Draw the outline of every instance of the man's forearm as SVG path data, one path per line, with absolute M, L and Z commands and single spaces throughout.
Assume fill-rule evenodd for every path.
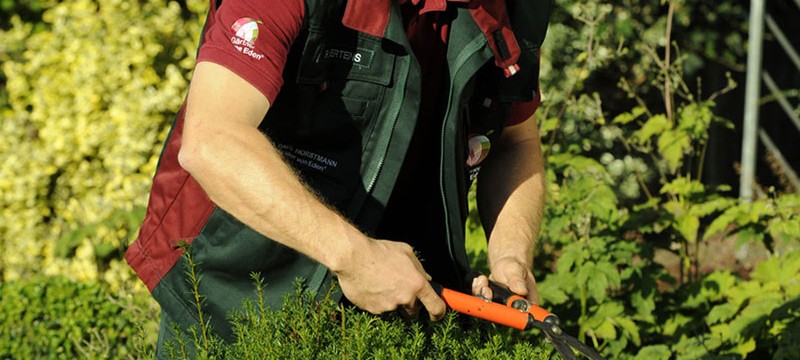
M 534 121 L 529 120 L 512 134 L 504 138 L 482 169 L 478 182 L 478 208 L 488 241 L 488 256 L 490 264 L 506 257 L 511 257 L 531 268 L 536 237 L 540 226 L 544 203 L 545 193 L 544 169 L 540 143 Z
M 220 88 L 226 95 L 226 89 L 242 88 L 241 79 L 226 75 L 225 70 L 213 64 L 201 63 L 198 67 L 190 91 L 179 159 L 182 165 L 201 185 L 212 201 L 244 223 L 260 233 L 311 257 L 335 271 L 348 260 L 347 256 L 362 245 L 367 238 L 304 186 L 292 168 L 285 163 L 280 153 L 256 127 L 268 109 L 268 103 L 257 92 L 237 92 L 241 103 L 255 104 L 263 102 L 267 106 L 231 107 L 228 99 L 205 89 Z

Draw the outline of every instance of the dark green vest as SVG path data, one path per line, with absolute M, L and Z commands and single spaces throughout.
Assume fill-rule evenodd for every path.
M 307 0 L 303 30 L 291 49 L 284 73 L 284 85 L 260 127 L 301 175 L 305 182 L 367 234 L 375 230 L 395 183 L 416 124 L 420 99 L 420 68 L 408 42 L 397 2 L 393 1 L 390 19 L 383 38 L 358 32 L 341 25 L 346 0 Z M 469 268 L 464 242 L 464 227 L 467 211 L 466 135 L 480 133 L 495 139 L 501 133 L 509 103 L 532 100 L 538 88 L 539 51 L 545 35 L 550 9 L 550 0 L 508 0 L 507 6 L 513 30 L 522 51 L 519 61 L 520 71 L 508 79 L 495 64 L 493 51 L 465 5 L 460 5 L 451 26 L 447 55 L 449 72 L 444 117 L 441 128 L 440 177 L 432 180 L 439 183 L 446 222 L 445 227 L 450 256 L 465 275 Z M 254 295 L 250 272 L 260 272 L 267 284 L 267 301 L 276 309 L 286 293 L 293 291 L 295 278 L 301 278 L 309 291 L 323 291 L 331 278 L 326 269 L 312 260 L 253 231 L 222 210 L 217 209 L 199 236 L 194 241 L 191 249 L 203 275 L 201 290 L 206 297 L 206 310 L 211 313 L 214 330 L 226 337 L 230 335 L 224 314 L 241 304 L 242 299 Z M 163 306 L 179 305 L 193 309 L 181 260 L 153 292 Z M 488 98 L 494 105 L 486 107 Z

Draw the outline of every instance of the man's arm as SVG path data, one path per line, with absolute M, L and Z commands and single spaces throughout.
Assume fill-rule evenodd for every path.
M 429 278 L 409 246 L 405 244 L 368 238 L 306 188 L 292 168 L 286 164 L 277 150 L 257 127 L 270 107 L 267 98 L 253 86 L 226 68 L 210 62 L 200 62 L 195 69 L 189 93 L 179 162 L 200 184 L 213 202 L 255 230 L 320 262 L 336 274 L 345 295 L 356 305 L 370 312 L 379 313 L 402 307 L 409 312 L 415 312 L 418 299 L 435 319 L 445 312 L 445 305 L 428 283 Z
M 491 273 L 490 278 L 504 285 L 517 294 L 526 295 L 528 299 L 536 303 L 540 301 L 532 271 L 534 249 L 542 215 L 545 195 L 545 177 L 541 146 L 536 120 L 532 116 L 522 123 L 505 128 L 497 145 L 493 146 L 494 154 L 488 158 L 479 175 L 477 193 L 478 208 L 483 226 L 488 238 L 488 257 Z M 491 296 L 486 277 L 482 277 L 473 282 L 473 293 Z

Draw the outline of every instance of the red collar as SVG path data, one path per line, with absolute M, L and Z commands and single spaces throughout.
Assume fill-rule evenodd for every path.
M 391 0 L 348 0 L 342 22 L 346 27 L 371 35 L 382 38 L 389 21 L 389 17 L 391 9 Z
M 495 56 L 495 64 L 503 69 L 507 77 L 511 76 L 519 70 L 517 64 L 520 53 L 520 49 L 509 23 L 509 19 L 504 0 L 425 0 L 421 13 L 432 11 L 440 11 L 445 9 L 448 1 L 457 2 L 469 2 L 468 6 L 475 21 L 485 36 Z M 348 0 L 342 22 L 347 27 L 371 35 L 382 38 L 388 24 L 391 8 L 391 0 Z M 422 0 L 410 0 L 416 4 Z

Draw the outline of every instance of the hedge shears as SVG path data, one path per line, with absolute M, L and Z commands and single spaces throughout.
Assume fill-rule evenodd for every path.
M 485 299 L 481 297 L 466 294 L 445 288 L 432 282 L 433 287 L 449 308 L 460 313 L 521 330 L 529 330 L 535 328 L 541 330 L 554 346 L 557 352 L 566 360 L 577 359 L 574 350 L 576 350 L 588 359 L 597 360 L 606 360 L 595 351 L 568 334 L 564 333 L 560 326 L 559 318 L 555 315 L 541 307 L 491 281 L 490 286 L 493 294 L 492 299 Z

